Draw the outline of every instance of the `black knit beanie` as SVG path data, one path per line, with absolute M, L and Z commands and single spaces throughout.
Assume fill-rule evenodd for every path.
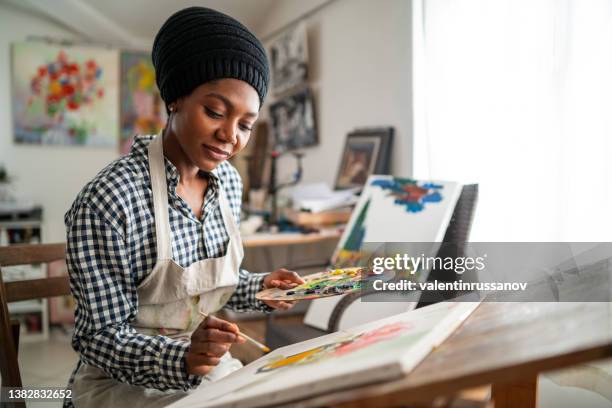
M 166 106 L 183 96 L 188 95 L 201 84 L 212 80 L 224 78 L 233 78 L 245 81 L 257 91 L 262 106 L 269 80 L 269 65 L 265 49 L 258 39 L 243 25 L 232 17 L 208 8 L 200 7 L 188 7 L 170 16 L 160 29 L 155 38 L 152 51 L 152 60 L 155 70 L 157 84 Z

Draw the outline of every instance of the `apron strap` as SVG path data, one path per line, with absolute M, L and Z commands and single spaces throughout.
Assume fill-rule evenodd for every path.
M 150 142 L 148 151 L 150 174 L 151 184 L 153 195 L 154 216 L 155 220 L 157 248 L 157 259 L 160 260 L 172 259 L 171 229 L 169 221 L 167 184 L 163 151 L 163 138 L 161 133 Z
M 171 230 L 169 221 L 167 183 L 165 169 L 163 150 L 163 138 L 161 133 L 150 142 L 148 151 L 151 183 L 153 195 L 154 215 L 155 219 L 158 260 L 168 259 L 172 259 L 172 249 Z M 242 247 L 242 243 L 238 226 L 232 212 L 223 187 L 219 184 L 219 199 L 220 209 L 228 235 L 229 239 L 235 239 L 238 246 Z
M 242 242 L 240 233 L 239 228 L 233 215 L 223 187 L 219 181 L 219 189 L 218 189 L 220 209 L 227 230 L 228 236 L 230 240 L 235 239 L 238 246 L 242 247 Z

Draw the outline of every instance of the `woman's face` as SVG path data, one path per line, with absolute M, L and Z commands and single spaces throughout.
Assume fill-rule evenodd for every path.
M 258 93 L 248 83 L 235 79 L 225 78 L 202 84 L 189 95 L 180 99 L 175 103 L 174 110 L 171 116 L 170 131 L 174 134 L 187 158 L 200 169 L 208 172 L 213 170 L 222 162 L 233 156 L 245 147 L 249 139 L 251 131 L 257 118 L 260 104 Z

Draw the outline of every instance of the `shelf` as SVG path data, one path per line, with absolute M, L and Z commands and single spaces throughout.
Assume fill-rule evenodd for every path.
M 12 228 L 10 229 L 17 228 L 40 228 L 42 225 L 42 221 L 36 220 L 11 220 L 5 221 L 1 220 L 0 223 L 0 228 Z
M 39 300 L 26 300 L 28 301 L 16 302 L 8 304 L 9 314 L 21 314 L 37 312 L 41 313 L 44 309 L 43 303 Z

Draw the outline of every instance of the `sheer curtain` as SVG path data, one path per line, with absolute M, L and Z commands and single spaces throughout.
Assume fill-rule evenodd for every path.
M 480 183 L 480 194 L 471 241 L 612 241 L 612 7 L 611 0 L 413 0 L 414 105 L 415 177 Z

